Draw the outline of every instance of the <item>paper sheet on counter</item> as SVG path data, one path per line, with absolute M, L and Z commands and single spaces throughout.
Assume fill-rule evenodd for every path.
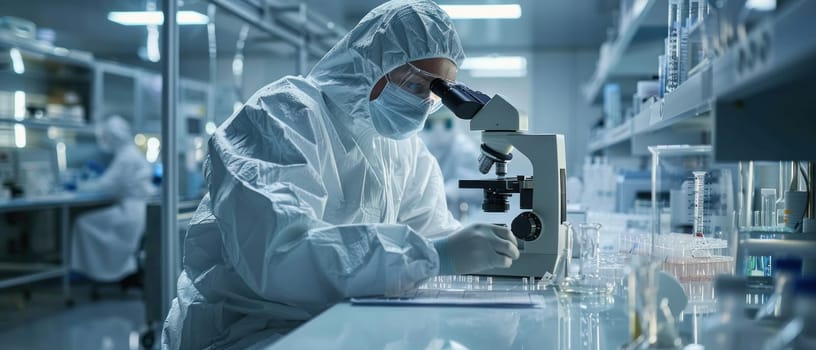
M 518 308 L 531 308 L 542 307 L 546 301 L 542 295 L 520 292 L 504 292 L 453 290 L 417 290 L 416 292 L 397 297 L 375 297 L 353 298 L 349 301 L 354 305 L 401 306 L 458 306 L 481 307 Z

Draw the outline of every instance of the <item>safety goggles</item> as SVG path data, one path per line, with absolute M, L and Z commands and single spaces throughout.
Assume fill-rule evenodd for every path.
M 436 79 L 442 79 L 453 83 L 451 80 L 443 76 L 431 73 L 417 67 L 410 63 L 406 64 L 396 68 L 386 75 L 388 82 L 395 85 L 412 94 L 423 99 L 431 99 L 431 104 L 430 113 L 437 112 L 442 106 L 441 98 L 430 91 L 430 83 Z

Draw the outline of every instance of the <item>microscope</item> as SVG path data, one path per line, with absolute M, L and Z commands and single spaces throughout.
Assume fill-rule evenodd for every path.
M 521 212 L 512 220 L 511 229 L 518 240 L 518 245 L 521 255 L 510 268 L 489 270 L 484 274 L 511 276 L 541 276 L 550 271 L 556 278 L 563 277 L 569 257 L 563 255 L 567 249 L 566 214 L 566 161 L 564 135 L 528 133 L 527 118 L 520 115 L 517 109 L 499 95 L 491 97 L 460 84 L 451 83 L 442 79 L 435 79 L 431 84 L 431 91 L 441 98 L 443 103 L 459 118 L 469 120 L 471 130 L 481 131 L 481 154 L 478 160 L 478 167 L 481 173 L 488 174 L 494 167 L 496 178 L 480 180 L 459 180 L 459 187 L 463 189 L 482 189 L 484 193 L 482 211 L 495 213 L 510 211 L 509 197 L 518 193 Z M 512 158 L 514 148 L 530 159 L 534 176 L 507 176 L 507 167 Z

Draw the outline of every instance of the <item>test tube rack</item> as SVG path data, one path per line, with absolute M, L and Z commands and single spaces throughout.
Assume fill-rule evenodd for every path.
M 661 261 L 661 269 L 675 276 L 683 287 L 690 301 L 710 301 L 714 299 L 713 282 L 717 274 L 733 274 L 735 259 L 729 255 L 727 241 L 720 239 L 705 237 L 697 237 L 693 235 L 681 233 L 674 233 L 655 235 L 644 232 L 628 232 L 621 235 L 620 241 L 621 252 L 629 255 L 652 256 Z M 652 239 L 654 239 L 654 249 L 651 253 Z

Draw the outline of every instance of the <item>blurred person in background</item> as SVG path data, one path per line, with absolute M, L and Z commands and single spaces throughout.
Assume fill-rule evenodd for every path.
M 108 168 L 98 178 L 79 184 L 78 192 L 110 194 L 117 199 L 114 205 L 83 214 L 76 220 L 73 229 L 72 252 L 72 269 L 95 281 L 104 282 L 118 281 L 137 272 L 137 263 L 135 255 L 145 230 L 146 199 L 154 193 L 155 189 L 151 182 L 152 173 L 151 166 L 134 144 L 130 126 L 122 117 L 112 116 L 97 126 L 96 131 L 97 142 L 102 151 L 113 154 L 113 158 Z

